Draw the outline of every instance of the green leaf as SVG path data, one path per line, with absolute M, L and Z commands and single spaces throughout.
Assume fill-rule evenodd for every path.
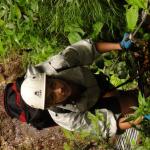
M 24 6 L 30 2 L 27 0 L 15 0 L 20 6 Z
M 66 0 L 67 3 L 72 3 L 74 1 L 72 0 Z
M 127 26 L 128 30 L 133 31 L 135 29 L 138 19 L 138 14 L 139 8 L 136 6 L 131 6 L 131 7 L 126 9 L 126 14 Z
M 24 32 L 20 33 L 18 33 L 17 36 L 18 40 L 21 40 L 23 38 L 24 34 Z
M 38 5 L 38 1 L 31 1 L 31 8 L 34 12 L 38 12 L 38 8 L 39 10 Z
M 6 0 L 8 5 L 12 5 L 12 0 Z
M 90 132 L 88 131 L 83 131 L 85 130 L 82 131 L 81 129 L 80 133 L 80 137 L 83 139 L 85 139 L 85 138 L 90 136 Z
M 140 91 L 138 97 L 139 105 L 143 105 L 142 106 L 146 104 L 145 98 L 143 97 L 141 92 Z
M 143 39 L 148 41 L 149 39 L 150 41 L 150 34 L 149 33 L 145 33 L 143 37 Z
M 7 11 L 8 10 L 3 9 L 5 10 L 1 10 L 0 13 L 0 18 L 1 18 L 6 15 Z
M 20 19 L 22 15 L 20 10 L 18 6 L 16 5 L 12 5 L 11 7 L 11 11 L 10 14 L 11 12 L 11 17 L 14 18 Z
M 5 51 L 3 45 L 2 41 L 0 39 L 0 55 L 3 55 Z
M 93 25 L 93 29 L 92 38 L 96 38 L 101 31 L 102 28 L 104 24 L 101 22 L 97 22 Z
M 20 43 L 18 38 L 15 34 L 14 37 L 13 37 L 15 42 L 19 45 L 20 45 Z
M 9 29 L 6 29 L 4 30 L 7 35 L 13 35 L 14 33 L 14 31 Z
M 126 0 L 128 4 L 135 6 L 138 6 L 140 8 L 147 9 L 148 5 L 148 0 Z
M 100 129 L 99 125 L 98 121 L 99 123 L 99 118 L 91 113 L 89 111 L 87 115 L 87 116 L 90 120 L 92 125 L 93 131 L 94 131 L 96 135 L 100 135 Z
M 67 139 L 74 140 L 75 138 L 75 137 L 72 132 L 65 129 L 62 129 L 64 134 Z
M 14 9 L 15 13 L 15 14 L 18 19 L 20 19 L 22 15 L 21 16 L 21 12 L 18 6 L 16 4 L 14 8 L 15 10 Z
M 9 29 L 15 29 L 15 27 L 14 23 L 7 23 L 5 27 Z
M 101 112 L 98 108 L 95 112 L 96 114 L 96 118 L 97 116 L 98 120 L 104 121 L 104 116 L 102 112 L 101 114 Z
M 70 43 L 71 44 L 75 43 L 81 40 L 81 36 L 76 32 L 70 32 L 68 35 L 68 39 Z
M 66 26 L 65 24 L 64 31 L 65 32 L 77 32 L 81 34 L 83 36 L 85 33 L 80 27 L 78 24 L 67 24 Z
M 115 74 L 113 74 L 110 79 L 111 83 L 115 86 L 117 86 L 124 82 L 124 80 L 123 79 L 119 79 L 117 75 Z
M 66 143 L 64 143 L 64 150 L 71 150 L 71 147 Z
M 5 22 L 4 20 L 0 19 L 0 27 L 4 26 Z

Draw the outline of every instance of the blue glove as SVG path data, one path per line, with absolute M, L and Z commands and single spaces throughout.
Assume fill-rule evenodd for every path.
M 144 115 L 144 119 L 150 120 L 150 114 L 146 114 L 148 115 Z
M 129 49 L 131 47 L 132 43 L 132 42 L 129 38 L 129 34 L 127 33 L 125 33 L 123 38 L 121 42 L 120 43 L 121 48 L 125 49 Z

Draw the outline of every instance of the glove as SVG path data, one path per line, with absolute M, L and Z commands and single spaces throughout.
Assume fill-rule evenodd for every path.
M 125 49 L 129 49 L 131 47 L 132 43 L 132 42 L 129 38 L 129 34 L 127 33 L 125 33 L 123 38 L 121 42 L 120 43 L 121 48 Z
M 150 120 L 150 114 L 146 114 L 148 115 L 144 115 L 144 119 Z

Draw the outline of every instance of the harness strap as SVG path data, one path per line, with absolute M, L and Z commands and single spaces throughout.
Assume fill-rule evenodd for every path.
M 20 94 L 17 89 L 16 85 L 16 81 L 14 84 L 13 82 L 12 89 L 15 91 L 16 95 L 16 103 L 19 108 L 20 106 Z
M 27 122 L 25 112 L 24 111 L 20 114 L 19 119 L 22 123 L 23 122 Z
M 12 86 L 12 88 L 15 92 L 16 93 L 16 97 L 15 102 L 16 100 L 16 104 L 20 109 L 21 107 L 21 103 L 20 105 L 21 100 L 20 102 L 20 96 L 21 96 L 17 89 L 17 86 L 15 81 Z M 19 116 L 19 120 L 22 122 L 26 122 L 27 120 L 26 115 L 23 109 L 21 113 Z

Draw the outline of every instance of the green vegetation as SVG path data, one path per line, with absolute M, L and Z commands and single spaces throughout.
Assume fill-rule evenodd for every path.
M 83 0 L 80 1 L 76 0 L 75 1 L 69 0 L 59 0 L 55 1 L 43 0 L 34 0 L 30 1 L 26 0 L 2 0 L 0 3 L 0 35 L 1 33 L 0 42 L 0 56 L 6 56 L 10 52 L 14 50 L 19 51 L 31 49 L 32 51 L 30 55 L 29 55 L 31 63 L 37 63 L 43 60 L 50 55 L 54 54 L 54 53 L 63 48 L 70 43 L 74 43 L 82 38 L 87 38 L 92 37 L 96 39 L 100 36 L 104 36 L 99 34 L 104 25 L 109 31 L 109 36 L 113 37 L 115 30 L 121 31 L 121 27 L 124 21 L 120 18 L 123 14 L 122 10 L 118 8 L 116 3 L 112 0 L 107 1 L 103 0 L 101 2 L 97 0 L 91 3 L 90 0 L 87 1 Z
M 133 32 L 136 28 L 140 21 L 141 14 L 139 13 L 143 10 L 149 13 L 148 0 L 128 0 L 124 1 L 112 0 L 93 0 L 95 1 L 87 0 L 1 0 L 0 3 L 0 64 L 4 65 L 5 70 L 10 70 L 10 65 L 7 66 L 8 62 L 14 65 L 23 67 L 20 72 L 22 72 L 28 64 L 36 64 L 44 60 L 48 57 L 55 54 L 66 46 L 80 40 L 80 39 L 91 38 L 96 41 L 98 40 L 111 41 L 119 41 L 123 35 L 124 32 Z M 96 73 L 103 72 L 109 76 L 112 83 L 116 86 L 124 82 L 129 78 L 136 75 L 137 69 L 137 65 L 132 52 L 125 51 L 116 53 L 112 52 L 102 55 L 90 68 Z M 65 130 L 65 133 L 72 143 L 69 144 L 78 146 L 81 148 L 91 146 L 100 147 L 102 144 L 106 149 L 108 145 L 107 142 L 102 139 L 99 132 L 89 136 L 89 133 L 84 133 L 80 135 L 76 133 L 70 133 Z M 136 111 L 134 117 L 137 117 L 146 113 L 149 113 L 150 101 L 149 99 L 145 99 L 139 94 L 139 107 Z M 149 149 L 149 142 L 150 140 L 147 134 L 141 130 L 141 137 L 143 142 L 141 148 Z M 145 41 L 150 41 L 150 34 L 144 31 L 144 29 L 140 28 L 137 37 Z M 149 45 L 145 44 L 139 47 L 134 46 L 133 51 L 144 51 L 145 48 L 150 54 Z M 137 79 L 120 88 L 127 89 L 137 87 Z M 144 86 L 150 76 L 150 72 L 148 71 L 143 76 L 142 78 Z M 147 128 L 147 122 L 143 122 L 143 128 Z M 76 137 L 78 137 L 80 145 L 76 144 Z M 65 148 L 66 150 L 70 148 L 66 143 Z M 91 115 L 91 120 L 94 121 L 94 116 Z M 18 77 L 16 73 L 14 68 L 14 74 Z M 8 73 L 13 75 L 13 71 Z M 94 128 L 95 131 L 98 130 Z
M 67 138 L 69 139 L 67 144 L 66 142 L 64 145 L 64 149 L 67 150 L 84 150 L 92 148 L 99 149 L 111 149 L 115 146 L 111 143 L 112 141 L 108 138 L 110 137 L 102 138 L 102 132 L 99 126 L 99 121 L 100 119 L 103 123 L 104 122 L 104 118 L 103 114 L 98 111 L 100 110 L 95 110 L 95 115 L 88 113 L 88 117 L 90 120 L 92 124 L 92 130 L 90 131 L 86 131 L 80 130 L 76 132 L 71 132 L 64 129 L 63 130 L 64 133 Z M 107 125 L 109 129 L 109 124 L 107 124 Z

